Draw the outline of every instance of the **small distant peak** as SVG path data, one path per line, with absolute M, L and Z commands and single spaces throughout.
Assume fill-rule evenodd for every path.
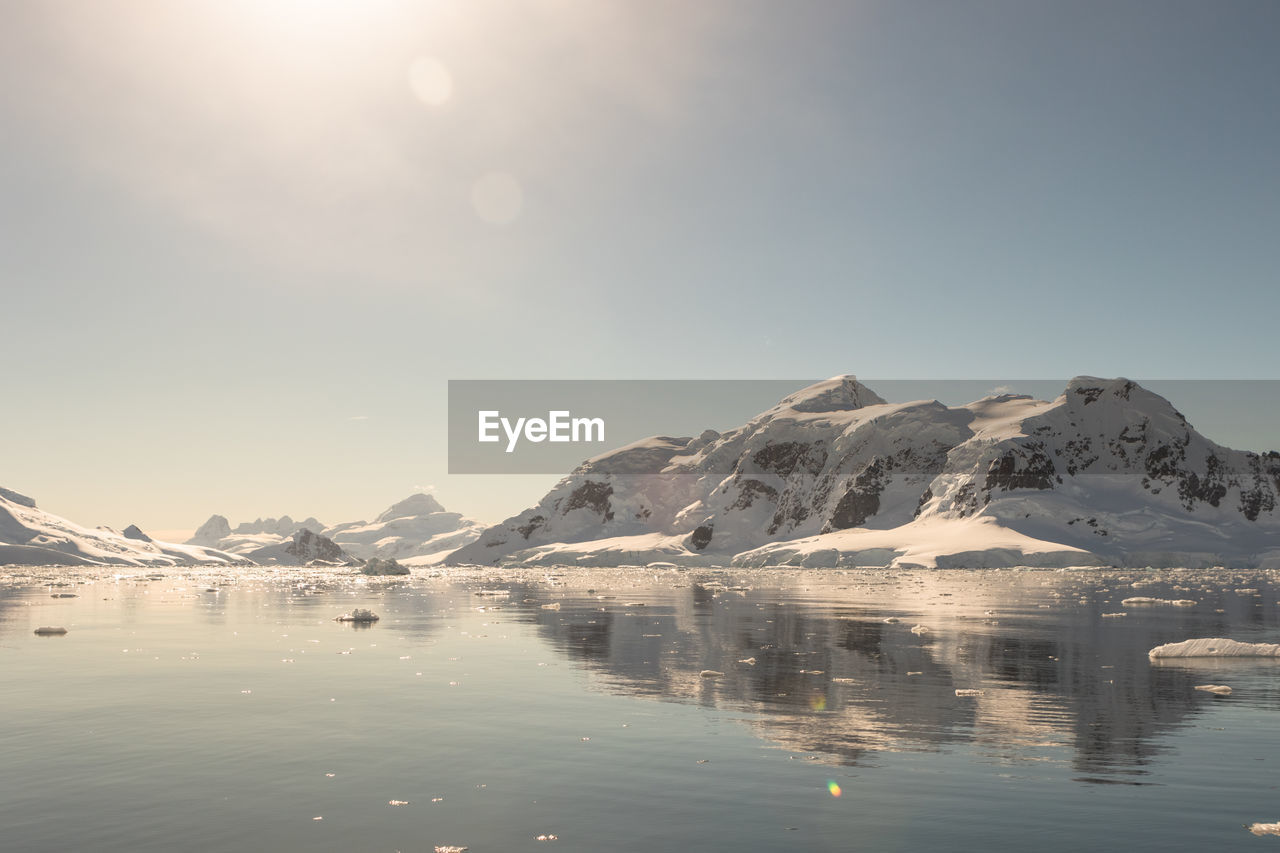
M 188 540 L 186 544 L 205 544 L 210 545 L 231 534 L 230 524 L 226 517 L 215 514 L 197 529 L 194 535 Z
M 779 405 L 780 408 L 789 408 L 797 412 L 812 413 L 847 411 L 855 410 L 866 406 L 884 404 L 886 401 L 851 375 L 835 377 L 809 386 L 783 399 Z
M 445 511 L 445 509 L 432 495 L 423 493 L 415 493 L 391 506 L 376 519 L 376 523 L 383 523 L 397 518 L 426 515 L 432 513 Z
M 36 505 L 35 501 L 31 498 L 0 486 L 0 498 L 13 503 L 30 508 L 35 509 Z
M 154 541 L 136 525 L 129 525 L 121 534 L 126 538 L 146 542 Z

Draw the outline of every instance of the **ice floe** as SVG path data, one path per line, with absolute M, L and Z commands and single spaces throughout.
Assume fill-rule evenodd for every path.
M 1280 657 L 1280 644 L 1256 643 L 1248 643 L 1222 638 L 1201 638 L 1161 645 L 1150 650 L 1149 655 L 1150 659 L 1179 658 L 1226 657 Z
M 1228 686 L 1224 685 L 1204 684 L 1206 685 L 1197 685 L 1193 688 L 1198 691 L 1208 692 L 1217 695 L 1224 696 L 1232 694 L 1232 688 Z

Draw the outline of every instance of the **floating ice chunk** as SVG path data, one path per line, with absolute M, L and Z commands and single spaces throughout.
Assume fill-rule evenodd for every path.
M 68 598 L 75 598 L 79 597 L 78 594 L 72 593 L 51 593 L 51 598 L 63 599 Z
M 707 669 L 709 670 L 704 670 L 699 673 L 700 677 L 705 678 L 714 678 L 723 677 L 724 673 L 719 671 Z
M 1150 659 L 1175 658 L 1224 657 L 1280 657 L 1280 644 L 1248 643 L 1222 638 L 1200 638 L 1162 645 L 1150 650 L 1149 655 Z
M 559 611 L 561 606 L 559 602 L 555 602 L 553 603 L 541 605 L 541 609 L 548 610 L 552 610 Z
M 34 634 L 42 636 L 59 636 L 67 634 L 68 630 L 64 627 L 43 626 L 35 629 Z
M 1224 685 L 1204 684 L 1206 685 L 1198 685 L 1194 687 L 1195 690 L 1207 692 L 1223 696 L 1229 695 L 1233 692 L 1231 687 Z
M 921 625 L 916 625 L 910 629 L 911 633 L 918 635 L 928 634 L 930 630 L 928 627 Z
M 1127 613 L 1123 611 L 1117 612 L 1110 612 L 1102 613 L 1101 616 L 1103 618 L 1117 618 L 1126 617 Z
M 856 679 L 848 677 L 834 677 L 830 680 L 834 683 L 843 684 L 853 684 L 857 683 Z
M 897 623 L 901 621 L 899 617 L 888 617 L 883 620 L 885 624 L 886 623 Z
M 984 691 L 980 689 L 968 689 L 955 689 L 955 696 L 960 697 L 971 697 L 984 695 Z
M 738 663 L 754 666 L 757 662 L 756 657 L 750 657 L 745 659 L 739 660 Z
M 356 608 L 349 613 L 345 613 L 335 617 L 334 621 L 360 623 L 370 623 L 378 621 L 380 617 L 369 609 Z
M 465 853 L 470 849 L 465 846 L 443 845 L 437 845 L 434 849 L 435 853 Z
M 1125 599 L 1121 602 L 1123 606 L 1127 607 L 1138 606 L 1165 606 L 1192 607 L 1196 605 L 1197 601 L 1186 599 L 1166 599 L 1147 597 L 1134 597 Z
M 1275 823 L 1254 823 L 1249 827 L 1249 831 L 1256 836 L 1273 835 L 1280 835 L 1280 822 Z
M 411 804 L 407 801 L 393 799 L 387 803 L 391 806 L 405 806 Z
M 558 840 L 558 836 L 553 834 L 544 834 L 536 837 L 536 841 L 553 841 Z

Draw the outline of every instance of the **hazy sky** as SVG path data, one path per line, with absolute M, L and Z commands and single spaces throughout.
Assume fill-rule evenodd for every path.
M 448 378 L 770 378 L 844 373 L 901 378 L 1094 375 L 1160 378 L 1276 378 L 1280 301 L 1280 109 L 1280 3 L 1263 2 L 789 2 L 240 0 L 6 4 L 0 35 L 0 267 L 5 367 L 0 376 L 0 482 L 81 523 L 190 529 L 216 510 L 236 521 L 285 513 L 333 522 L 370 517 L 418 486 L 434 485 L 445 506 L 492 521 L 529 505 L 555 478 L 448 477 L 442 443 Z

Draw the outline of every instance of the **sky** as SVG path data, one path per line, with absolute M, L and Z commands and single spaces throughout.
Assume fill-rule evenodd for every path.
M 493 522 L 532 504 L 556 478 L 448 475 L 444 441 L 448 379 L 863 377 L 969 379 L 1090 375 L 1161 379 L 1280 379 L 1274 337 L 1280 263 L 1280 110 L 1275 109 L 1280 5 L 1264 2 L 980 2 L 485 0 L 118 0 L 101 3 L 34 1 L 7 3 L 0 42 L 0 311 L 5 368 L 0 374 L 0 482 L 83 524 L 182 532 L 218 511 L 236 522 L 286 513 L 334 522 L 371 517 L 414 490 L 432 488 L 446 507 Z

